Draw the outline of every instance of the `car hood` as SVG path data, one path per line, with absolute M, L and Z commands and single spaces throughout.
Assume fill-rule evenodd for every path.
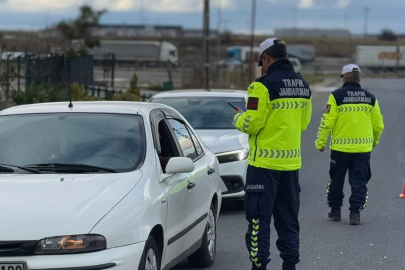
M 84 234 L 89 233 L 96 224 L 137 185 L 142 176 L 142 172 L 138 170 L 137 172 L 119 174 L 65 175 L 54 174 L 22 175 L 0 175 L 0 214 L 1 220 L 0 241 L 39 240 L 45 237 Z
M 216 153 L 222 152 L 225 148 L 239 149 L 243 148 L 243 145 L 247 143 L 248 139 L 248 135 L 244 134 L 237 130 L 196 130 L 196 131 L 205 144 L 209 148 Z

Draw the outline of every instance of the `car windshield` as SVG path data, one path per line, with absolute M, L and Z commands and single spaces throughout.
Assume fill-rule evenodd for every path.
M 236 98 L 206 97 L 183 97 L 178 98 L 154 98 L 151 102 L 165 104 L 177 110 L 184 116 L 194 129 L 235 129 L 232 123 L 236 112 L 229 103 L 230 103 L 234 106 L 245 107 L 245 102 L 244 98 Z
M 60 114 L 36 114 L 9 116 L 0 116 L 0 164 L 5 164 L 24 167 L 28 165 L 39 164 L 78 164 L 108 168 L 118 172 L 127 172 L 137 169 L 144 160 L 145 152 L 145 136 L 142 117 L 133 115 L 103 114 L 75 113 Z

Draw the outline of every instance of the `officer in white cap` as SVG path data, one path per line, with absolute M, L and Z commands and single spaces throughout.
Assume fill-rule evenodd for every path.
M 251 153 L 249 157 L 249 164 L 245 189 L 245 202 L 246 218 L 250 224 L 245 238 L 253 269 L 265 269 L 270 260 L 270 227 L 272 216 L 278 235 L 277 246 L 280 252 L 280 256 L 283 260 L 283 270 L 295 270 L 299 259 L 299 222 L 298 218 L 300 203 L 299 169 L 301 168 L 301 137 L 310 122 L 312 109 L 311 100 L 311 92 L 309 86 L 302 76 L 296 73 L 288 57 L 286 44 L 278 39 L 271 38 L 264 41 L 260 46 L 261 56 L 259 66 L 263 67 L 263 75 L 248 87 L 248 99 L 246 112 L 239 110 L 234 120 L 235 127 L 243 133 L 249 134 L 249 144 Z
M 344 66 L 342 70 L 342 74 L 341 77 L 344 78 L 344 75 L 350 73 L 354 72 L 358 72 L 360 75 L 361 71 L 360 68 L 358 68 L 360 67 L 354 64 L 350 64 L 345 66 Z
M 370 159 L 371 153 L 374 147 L 378 145 L 384 126 L 383 119 L 378 102 L 374 95 L 361 87 L 360 82 L 361 69 L 353 63 L 342 68 L 343 87 L 333 92 L 330 96 L 320 126 L 317 139 L 315 143 L 318 150 L 324 152 L 329 134 L 331 134 L 331 141 L 330 146 L 331 150 L 330 179 L 327 190 L 328 203 L 331 209 L 328 217 L 334 221 L 341 221 L 341 209 L 344 197 L 343 188 L 347 172 L 349 175 L 349 182 L 352 189 L 352 193 L 350 199 L 350 225 L 360 225 L 360 212 L 366 208 L 368 200 L 368 193 L 367 184 L 371 178 Z

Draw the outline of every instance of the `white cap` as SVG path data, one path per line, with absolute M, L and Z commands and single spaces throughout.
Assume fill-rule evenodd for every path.
M 260 48 L 260 55 L 259 66 L 261 66 L 263 65 L 262 60 L 262 56 L 264 51 L 265 51 L 269 48 L 275 45 L 280 44 L 285 44 L 284 42 L 277 38 L 270 38 L 261 43 Z
M 357 65 L 353 64 L 349 64 L 349 65 L 344 66 L 342 70 L 342 74 L 341 77 L 343 77 L 343 75 L 349 73 L 353 72 L 357 72 L 361 73 L 361 69 Z

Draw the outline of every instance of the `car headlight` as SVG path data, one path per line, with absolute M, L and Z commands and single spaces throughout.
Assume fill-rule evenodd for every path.
M 241 150 L 232 151 L 230 152 L 220 153 L 216 155 L 218 160 L 219 164 L 231 162 L 246 160 L 247 159 L 249 155 L 249 151 L 245 149 L 243 149 Z
M 39 255 L 60 254 L 64 254 L 81 253 L 98 251 L 106 249 L 106 240 L 104 236 L 98 235 L 77 235 L 75 236 L 67 236 L 51 237 L 40 240 L 37 244 L 35 254 Z

